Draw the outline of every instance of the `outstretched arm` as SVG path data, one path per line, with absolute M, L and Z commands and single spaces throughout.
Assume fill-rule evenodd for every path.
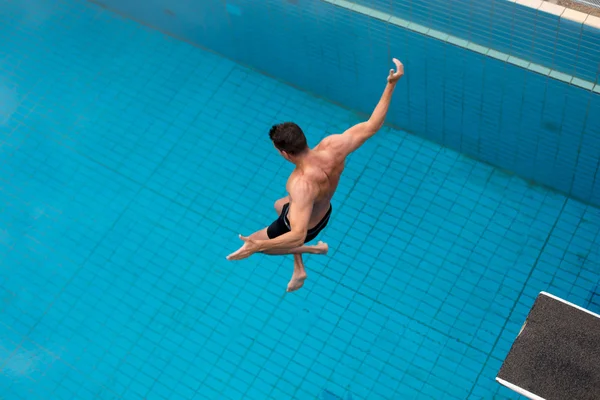
M 350 128 L 343 133 L 340 137 L 344 142 L 344 148 L 348 154 L 354 151 L 361 146 L 364 142 L 375 134 L 383 126 L 397 81 L 403 76 L 404 72 L 403 64 L 398 60 L 394 58 L 393 61 L 397 67 L 397 71 L 390 70 L 386 86 L 382 95 L 372 114 L 369 119 Z

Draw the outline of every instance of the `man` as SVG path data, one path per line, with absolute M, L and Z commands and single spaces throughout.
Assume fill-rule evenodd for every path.
M 309 148 L 304 134 L 298 125 L 288 122 L 273 126 L 270 131 L 270 137 L 275 147 L 285 159 L 296 165 L 285 186 L 290 195 L 276 201 L 275 208 L 279 216 L 271 225 L 247 237 L 238 235 L 245 242 L 241 248 L 227 257 L 228 260 L 238 260 L 246 258 L 255 253 L 262 253 L 270 255 L 283 255 L 292 254 L 294 258 L 294 271 L 287 288 L 288 292 L 299 289 L 303 284 L 307 276 L 301 254 L 326 254 L 328 250 L 327 244 L 320 242 L 316 245 L 306 247 L 305 243 L 313 240 L 328 223 L 332 210 L 331 201 L 339 182 L 347 156 L 358 148 L 382 127 L 397 81 L 404 75 L 404 68 L 401 62 L 394 58 L 396 70 L 391 69 L 387 78 L 387 84 L 380 100 L 368 121 L 357 124 L 341 134 L 336 134 L 326 137 L 313 149 Z

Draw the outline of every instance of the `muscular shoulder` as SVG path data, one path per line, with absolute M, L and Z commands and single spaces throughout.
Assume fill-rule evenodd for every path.
M 335 162 L 339 162 L 345 158 L 344 147 L 344 138 L 342 134 L 332 134 L 323 139 L 314 149 L 318 151 L 325 155 L 330 160 Z
M 338 146 L 342 135 L 340 134 L 332 134 L 322 139 L 320 143 L 315 147 L 315 150 L 328 150 L 334 148 Z
M 309 172 L 308 174 L 304 174 L 296 177 L 288 182 L 288 187 L 287 189 L 291 200 L 296 201 L 312 201 L 316 199 L 318 195 L 319 191 L 319 185 L 312 173 Z

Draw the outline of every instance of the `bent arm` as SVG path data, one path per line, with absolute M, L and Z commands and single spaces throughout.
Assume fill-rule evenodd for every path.
M 313 204 L 316 193 L 316 188 L 311 184 L 305 181 L 297 181 L 290 193 L 290 207 L 288 213 L 288 219 L 291 227 L 291 231 L 272 239 L 258 241 L 259 252 L 271 250 L 290 250 L 302 246 L 306 238 L 313 208 Z

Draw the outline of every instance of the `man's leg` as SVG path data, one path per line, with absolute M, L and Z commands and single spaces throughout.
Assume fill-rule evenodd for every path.
M 303 285 L 307 277 L 301 254 L 294 254 L 294 269 L 292 277 L 288 284 L 287 291 L 290 292 L 300 289 Z
M 319 241 L 317 245 L 306 245 L 291 249 L 275 249 L 266 251 L 262 254 L 273 255 L 284 255 L 293 254 L 293 255 L 306 253 L 311 254 L 326 254 L 328 250 L 328 245 Z M 269 238 L 267 234 L 267 228 L 263 228 L 262 230 L 256 232 L 249 236 L 250 239 L 263 240 L 268 240 Z
M 289 196 L 287 196 L 285 197 L 280 199 L 275 202 L 274 207 L 278 216 L 282 214 L 281 213 L 285 204 L 289 203 Z

